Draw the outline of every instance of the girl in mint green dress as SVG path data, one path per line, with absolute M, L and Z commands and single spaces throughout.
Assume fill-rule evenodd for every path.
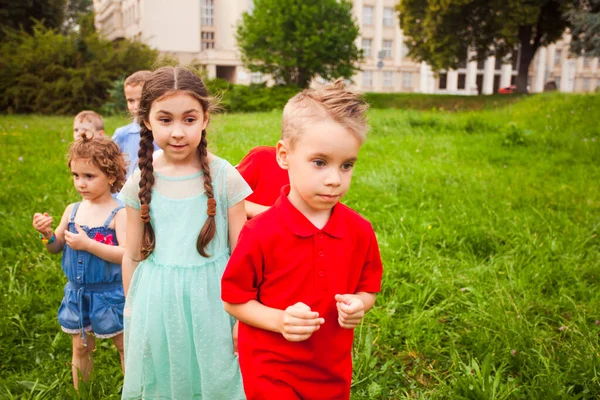
M 173 399 L 237 400 L 245 398 L 232 334 L 235 322 L 224 310 L 220 297 L 220 279 L 245 219 L 244 200 L 252 191 L 230 163 L 207 152 L 206 129 L 210 106 L 208 94 L 201 80 L 188 69 L 166 67 L 156 70 L 144 86 L 140 103 L 141 138 L 140 142 L 139 167 L 128 180 L 118 197 L 127 205 L 127 242 L 123 263 L 123 282 L 126 295 L 125 313 L 125 376 L 122 399 Z M 153 141 L 162 149 L 162 153 L 154 155 Z

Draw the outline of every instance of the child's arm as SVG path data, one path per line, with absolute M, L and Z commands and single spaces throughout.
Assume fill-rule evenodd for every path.
M 241 201 L 236 204 L 228 208 L 228 226 L 230 247 L 232 252 L 236 245 L 239 235 L 246 221 L 246 212 L 244 206 L 244 201 Z
M 115 216 L 115 229 L 119 246 L 115 246 L 110 244 L 101 243 L 93 239 L 88 237 L 86 232 L 77 224 L 75 226 L 78 233 L 76 234 L 65 230 L 64 234 L 66 243 L 73 249 L 86 251 L 110 263 L 121 264 L 123 257 L 126 236 L 125 232 L 126 222 L 125 210 L 120 210 Z
M 376 293 L 361 292 L 354 294 L 350 294 L 336 295 L 335 297 L 338 313 L 338 322 L 341 327 L 347 329 L 353 329 L 360 324 L 364 316 L 374 305 L 376 298 Z
M 130 206 L 126 206 L 126 224 L 127 240 L 122 261 L 122 270 L 124 293 L 127 295 L 133 274 L 141 259 L 141 251 L 144 228 L 144 224 L 141 219 L 140 215 L 140 211 Z
M 62 216 L 59 225 L 53 233 L 51 226 L 53 219 L 48 213 L 35 213 L 33 219 L 33 227 L 47 240 L 51 240 L 52 236 L 55 235 L 55 240 L 51 243 L 46 243 L 45 246 L 48 251 L 53 254 L 57 254 L 63 250 L 65 243 L 64 236 L 64 232 L 68 224 L 69 216 L 72 210 L 73 206 L 72 204 L 67 206 Z
M 245 209 L 247 217 L 248 218 L 250 219 L 263 212 L 269 209 L 270 207 L 251 202 L 247 200 L 245 200 Z
M 303 303 L 299 302 L 283 310 L 268 307 L 255 300 L 251 300 L 243 304 L 224 303 L 225 310 L 234 317 L 250 326 L 282 334 L 286 340 L 294 342 L 307 340 L 313 333 L 317 331 L 324 322 L 324 318 L 319 318 L 318 312 L 311 311 L 310 307 Z

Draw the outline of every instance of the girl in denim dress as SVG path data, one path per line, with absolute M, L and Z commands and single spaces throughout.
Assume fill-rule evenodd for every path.
M 67 206 L 59 224 L 54 233 L 51 227 L 53 219 L 48 213 L 35 213 L 33 223 L 48 251 L 54 254 L 63 251 L 62 268 L 68 280 L 64 290 L 64 297 L 58 311 L 58 319 L 63 331 L 72 335 L 72 365 L 73 383 L 77 390 L 79 379 L 88 380 L 93 366 L 93 352 L 95 348 L 95 338 L 112 338 L 119 352 L 123 365 L 123 317 L 124 297 L 122 281 L 121 260 L 124 252 L 126 220 L 125 209 L 111 195 L 122 187 L 125 181 L 125 163 L 116 144 L 105 138 L 95 139 L 84 137 L 71 144 L 69 151 L 69 166 L 76 188 L 83 200 Z

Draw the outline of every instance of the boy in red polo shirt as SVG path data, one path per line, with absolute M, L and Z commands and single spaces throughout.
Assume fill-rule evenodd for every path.
M 245 206 L 248 219 L 252 218 L 260 213 L 265 211 L 274 204 L 279 196 L 282 187 L 289 184 L 288 172 L 280 167 L 276 159 L 276 151 L 275 147 L 267 146 L 259 146 L 252 149 L 241 161 L 236 167 L 239 172 L 251 188 L 253 193 L 245 199 Z
M 354 164 L 367 130 L 365 117 L 366 105 L 360 97 L 344 88 L 343 81 L 339 80 L 319 90 L 308 89 L 293 97 L 284 108 L 282 136 L 276 147 L 278 164 L 289 172 L 290 185 L 283 188 L 280 197 L 273 206 L 245 224 L 222 279 L 222 296 L 226 310 L 240 321 L 239 336 L 239 358 L 247 399 L 349 399 L 352 373 L 351 353 L 354 329 L 373 305 L 381 284 L 382 268 L 376 237 L 370 223 L 339 201 L 349 188 Z

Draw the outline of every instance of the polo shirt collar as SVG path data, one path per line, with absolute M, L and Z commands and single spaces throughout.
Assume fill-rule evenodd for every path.
M 324 232 L 333 237 L 340 238 L 344 237 L 346 233 L 345 221 L 343 217 L 343 206 L 338 202 L 333 208 L 330 218 L 325 226 L 320 230 L 314 225 L 289 201 L 288 196 L 290 192 L 290 184 L 281 188 L 281 194 L 275 205 L 284 221 L 284 225 L 294 234 L 301 237 L 310 237 L 320 232 Z
M 130 124 L 128 131 L 129 134 L 136 134 L 140 133 L 141 129 L 141 126 L 135 121 Z

